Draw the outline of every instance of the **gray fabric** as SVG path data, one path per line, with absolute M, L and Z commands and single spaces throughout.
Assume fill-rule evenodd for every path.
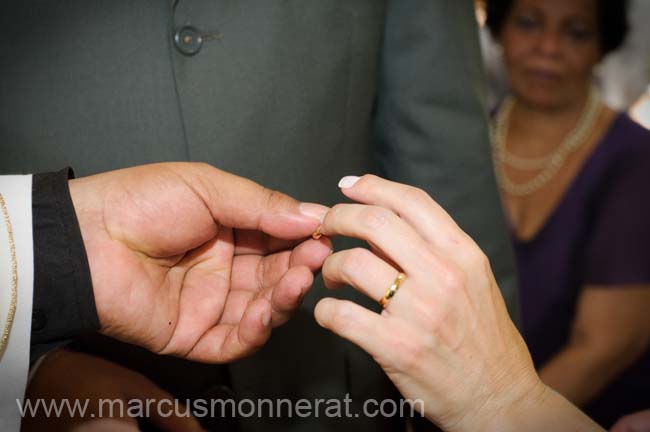
M 472 236 L 490 258 L 492 267 L 513 317 L 518 318 L 518 301 L 512 251 L 497 190 L 491 161 L 483 90 L 484 86 L 476 23 L 467 17 L 473 16 L 473 3 L 466 1 L 411 1 L 390 1 L 379 92 L 379 108 L 376 122 L 379 168 L 382 174 L 391 179 L 423 188 L 450 213 L 462 228 Z
M 513 280 L 514 272 L 490 163 L 484 110 L 477 96 L 483 83 L 470 0 L 282 0 L 181 0 L 174 12 L 170 1 L 78 0 L 65 1 L 24 0 L 6 4 L 0 19 L 0 173 L 49 171 L 70 164 L 79 176 L 120 167 L 165 160 L 204 161 L 306 200 L 333 204 L 342 198 L 335 184 L 341 176 L 375 171 L 377 160 L 388 176 L 424 187 L 451 211 L 489 254 L 511 308 L 516 304 Z M 146 373 L 180 397 L 201 397 L 221 379 L 240 397 L 343 398 L 347 394 L 359 404 L 365 399 L 392 397 L 395 391 L 376 364 L 365 353 L 316 326 L 311 312 L 316 301 L 327 293 L 319 280 L 290 324 L 276 330 L 269 344 L 256 355 L 209 375 L 204 367 L 173 359 L 159 358 L 128 347 L 108 349 L 104 341 L 93 349 Z M 396 422 L 383 418 L 328 419 L 321 414 L 320 418 L 240 419 L 239 428 L 245 431 L 394 430 Z M 211 35 L 194 57 L 183 56 L 172 44 L 173 29 L 187 23 Z M 375 303 L 348 289 L 337 294 L 376 309 Z

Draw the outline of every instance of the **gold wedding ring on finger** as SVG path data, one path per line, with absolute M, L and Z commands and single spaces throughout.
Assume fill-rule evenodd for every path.
M 392 285 L 388 289 L 385 295 L 379 300 L 379 304 L 384 308 L 386 308 L 391 298 L 393 297 L 400 287 L 401 284 L 404 280 L 406 276 L 403 272 L 399 272 Z

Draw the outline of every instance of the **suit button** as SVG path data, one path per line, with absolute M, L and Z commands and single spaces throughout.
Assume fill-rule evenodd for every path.
M 183 54 L 187 56 L 192 56 L 196 54 L 200 51 L 203 44 L 203 38 L 199 30 L 192 26 L 186 25 L 177 28 L 174 34 L 174 43 L 177 49 Z
M 47 321 L 45 315 L 43 311 L 39 309 L 35 309 L 33 312 L 32 317 L 32 331 L 39 331 L 44 329 Z

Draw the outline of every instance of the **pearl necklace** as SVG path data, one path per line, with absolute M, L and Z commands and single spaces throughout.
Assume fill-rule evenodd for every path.
M 550 181 L 557 173 L 566 160 L 567 156 L 581 146 L 591 132 L 602 107 L 601 99 L 597 91 L 591 88 L 586 105 L 576 126 L 564 139 L 558 148 L 549 154 L 541 157 L 531 158 L 525 158 L 517 156 L 509 152 L 506 147 L 506 140 L 509 123 L 510 115 L 516 101 L 510 95 L 502 104 L 496 116 L 492 133 L 493 143 L 493 156 L 497 181 L 501 189 L 514 196 L 526 196 L 540 189 Z M 520 170 L 542 170 L 534 177 L 525 183 L 515 183 L 505 173 L 504 164 Z

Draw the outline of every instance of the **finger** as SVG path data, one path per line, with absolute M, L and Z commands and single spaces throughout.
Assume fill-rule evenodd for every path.
M 182 288 L 179 294 L 179 309 L 177 322 L 165 322 L 168 328 L 173 331 L 171 338 L 161 353 L 168 354 L 182 355 L 190 351 L 202 334 L 216 324 L 220 317 L 218 312 L 223 310 L 226 296 L 231 284 L 231 269 L 233 265 L 233 258 L 232 229 L 224 228 L 219 231 L 218 236 L 186 256 L 187 257 L 177 265 L 181 270 L 178 277 L 182 277 Z
M 317 303 L 314 313 L 318 324 L 357 345 L 372 356 L 380 355 L 384 346 L 381 330 L 384 326 L 384 322 L 381 316 L 362 307 L 351 301 L 328 298 L 324 298 Z
M 323 214 L 327 211 L 327 207 L 310 203 L 301 203 L 283 193 L 265 188 L 250 180 L 217 169 L 206 164 L 190 164 L 190 169 L 183 163 L 176 164 L 178 174 L 184 178 L 202 198 L 210 210 L 215 220 L 223 225 L 236 228 L 262 231 L 278 238 L 295 239 L 309 236 L 316 229 Z
M 235 255 L 242 255 L 249 254 L 264 255 L 283 250 L 291 249 L 304 240 L 300 239 L 289 240 L 273 237 L 263 232 L 254 230 L 238 230 L 235 230 Z
M 425 192 L 421 189 L 411 186 L 391 181 L 372 175 L 364 175 L 354 182 L 355 177 L 345 177 L 339 184 L 348 187 L 341 187 L 342 193 L 352 200 L 365 204 L 376 205 L 390 209 L 408 223 L 429 243 L 445 250 L 452 249 L 457 245 L 459 237 L 464 239 L 465 235 L 448 213 Z
M 261 347 L 269 339 L 271 332 L 271 307 L 270 302 L 262 298 L 258 298 L 246 305 L 240 321 L 236 325 L 218 324 L 203 335 L 190 353 L 187 358 L 195 361 L 220 364 L 236 360 L 251 354 Z
M 331 242 L 327 239 L 322 238 L 318 240 L 308 240 L 294 249 L 289 256 L 288 268 L 278 260 L 273 260 L 273 256 L 264 257 L 262 261 L 268 261 L 265 271 L 261 273 L 263 279 L 259 284 L 263 289 L 262 295 L 271 301 L 272 311 L 272 326 L 276 327 L 285 323 L 300 305 L 302 300 L 313 284 L 314 277 L 313 273 L 322 266 L 324 261 L 331 252 Z
M 232 273 L 232 288 L 236 290 L 262 291 L 278 283 L 290 267 L 304 266 L 314 273 L 321 268 L 324 261 L 331 252 L 331 243 L 329 239 L 322 238 L 318 240 L 309 239 L 303 242 L 294 249 L 289 251 L 282 251 L 267 256 L 251 255 L 238 256 L 234 258 Z
M 285 323 L 300 305 L 302 300 L 313 284 L 313 275 L 306 266 L 291 267 L 277 285 L 272 288 L 271 293 L 272 319 L 272 326 L 276 327 Z
M 335 253 L 328 258 L 323 267 L 323 278 L 326 286 L 330 288 L 339 286 L 343 284 L 352 286 L 373 300 L 378 301 L 384 296 L 391 283 L 397 276 L 398 270 L 379 258 L 370 251 L 363 248 L 355 248 Z
M 321 227 L 321 232 L 325 235 L 342 235 L 362 239 L 381 251 L 400 267 L 407 274 L 418 274 L 428 270 L 421 265 L 428 262 L 427 258 L 431 257 L 432 253 L 425 241 L 404 221 L 391 211 L 382 207 L 353 204 L 337 204 L 326 214 Z
M 267 256 L 249 255 L 236 256 L 233 261 L 233 265 L 231 275 L 232 281 L 231 290 L 243 290 L 258 293 L 266 289 L 279 281 L 284 274 L 288 270 L 291 256 L 291 251 L 282 251 Z
M 239 324 L 246 309 L 251 302 L 259 296 L 258 292 L 247 290 L 231 290 L 227 296 L 224 306 L 223 312 L 217 324 L 218 325 L 222 325 L 235 326 Z
M 389 181 L 373 175 L 365 175 L 357 179 L 356 177 L 347 177 L 341 180 L 342 192 L 351 199 L 368 204 L 377 205 L 390 209 L 394 212 L 417 232 L 432 249 L 436 255 L 449 260 L 472 275 L 477 275 L 476 270 L 489 268 L 488 259 L 475 242 L 455 222 L 452 217 L 424 191 L 411 186 Z
M 265 255 L 276 252 L 293 249 L 300 244 L 310 240 L 310 238 L 304 238 L 291 240 L 281 239 L 270 236 L 260 231 L 244 230 L 235 230 L 235 255 L 244 255 L 248 254 Z M 331 248 L 331 241 L 325 237 L 318 240 Z
M 322 237 L 317 240 L 311 239 L 307 240 L 295 247 L 291 253 L 289 265 L 292 267 L 299 266 L 304 266 L 309 267 L 310 271 L 315 272 L 321 269 L 325 260 L 333 251 L 331 240 L 326 237 Z
M 239 323 L 224 342 L 223 350 L 232 358 L 239 358 L 252 353 L 264 345 L 270 336 L 271 332 L 271 316 L 272 312 L 270 303 L 265 299 L 258 298 L 249 303 Z
M 370 246 L 370 249 L 376 256 L 395 268 L 398 268 L 397 264 L 393 261 L 382 251 L 376 248 L 377 247 Z
M 303 266 L 289 268 L 276 284 L 263 289 L 255 290 L 246 289 L 233 290 L 229 293 L 224 307 L 224 311 L 219 324 L 238 325 L 249 303 L 258 297 L 263 298 L 271 303 L 272 313 L 271 322 L 273 327 L 283 324 L 300 305 L 302 299 L 313 284 L 313 275 L 309 269 Z

